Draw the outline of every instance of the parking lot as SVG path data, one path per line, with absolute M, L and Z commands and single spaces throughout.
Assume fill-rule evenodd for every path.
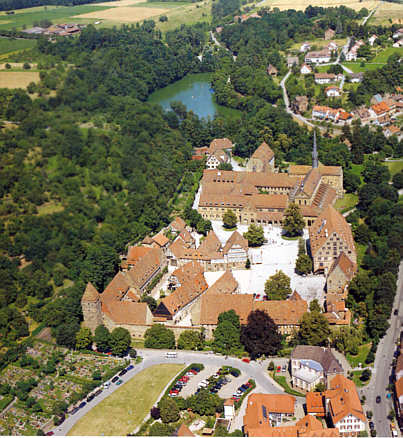
M 218 372 L 219 368 L 215 366 L 207 366 L 198 374 L 190 377 L 186 385 L 182 387 L 182 389 L 178 395 L 185 398 L 189 397 L 197 392 L 198 389 L 201 382 L 207 382 L 207 380 Z M 243 384 L 247 383 L 248 379 L 247 376 L 241 373 L 238 377 L 229 374 L 225 376 L 227 383 L 223 383 L 220 389 L 218 390 L 217 395 L 224 399 L 231 398 L 236 392 L 239 387 Z

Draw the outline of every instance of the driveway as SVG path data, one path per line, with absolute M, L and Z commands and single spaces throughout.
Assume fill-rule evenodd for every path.
M 283 389 L 267 375 L 267 366 L 271 359 L 259 363 L 255 362 L 247 363 L 235 358 L 225 358 L 224 356 L 205 353 L 203 352 L 190 352 L 178 351 L 176 358 L 169 359 L 165 357 L 166 350 L 147 350 L 138 350 L 138 354 L 143 357 L 143 361 L 121 378 L 124 383 L 131 379 L 137 374 L 147 368 L 154 365 L 170 363 L 180 363 L 188 365 L 192 363 L 201 363 L 213 370 L 214 372 L 219 369 L 222 365 L 229 365 L 238 368 L 242 373 L 240 380 L 242 383 L 250 378 L 254 379 L 263 392 L 267 393 L 278 394 L 284 393 Z M 65 436 L 79 419 L 80 419 L 95 406 L 120 387 L 112 384 L 109 388 L 105 390 L 98 396 L 75 414 L 69 416 L 62 425 L 53 429 L 55 435 L 60 436 Z M 300 398 L 301 403 L 304 399 Z

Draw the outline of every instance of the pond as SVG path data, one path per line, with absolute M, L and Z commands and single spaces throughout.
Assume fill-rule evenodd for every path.
M 218 105 L 214 99 L 214 91 L 211 87 L 210 81 L 211 73 L 201 73 L 199 74 L 189 74 L 182 79 L 162 89 L 158 90 L 151 94 L 148 100 L 150 102 L 160 104 L 164 110 L 169 110 L 171 101 L 181 101 L 187 108 L 195 113 L 201 118 L 209 118 L 213 119 L 215 115 L 226 117 L 241 114 L 236 110 Z

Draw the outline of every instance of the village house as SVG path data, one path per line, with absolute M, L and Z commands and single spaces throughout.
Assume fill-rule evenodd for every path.
M 375 104 L 370 107 L 369 110 L 372 116 L 372 117 L 379 118 L 388 115 L 391 110 L 389 106 L 383 101 L 380 102 Z
M 339 298 L 334 295 L 326 295 L 325 313 L 323 313 L 324 316 L 328 321 L 330 325 L 345 326 L 349 326 L 351 322 L 351 311 L 347 308 L 344 300 L 347 296 L 346 292 L 343 299 Z
M 312 391 L 320 382 L 328 386 L 332 378 L 336 375 L 344 373 L 343 369 L 329 348 L 314 346 L 298 345 L 300 346 L 295 347 L 291 354 L 291 374 L 293 386 L 308 391 Z
M 340 213 L 332 206 L 328 205 L 309 229 L 309 244 L 314 266 L 314 272 L 318 272 L 322 271 L 327 275 L 335 260 L 339 257 L 342 252 L 354 263 L 357 264 L 357 256 L 353 237 L 350 225 Z
M 326 282 L 326 289 L 328 294 L 343 294 L 346 287 L 354 277 L 357 271 L 357 265 L 342 251 L 330 268 L 329 271 Z
M 299 60 L 297 56 L 287 56 L 287 67 L 290 68 L 294 66 L 299 64 Z
M 349 77 L 350 77 L 350 82 L 353 83 L 358 83 L 362 82 L 363 78 L 363 73 L 361 72 L 357 72 L 359 73 L 351 73 Z
M 308 109 L 309 105 L 309 101 L 307 96 L 296 96 L 294 100 L 291 105 L 293 112 L 295 112 L 301 114 L 305 113 Z
M 372 36 L 368 38 L 368 42 L 370 46 L 373 46 L 375 41 L 377 38 L 377 37 L 374 33 Z
M 314 77 L 315 83 L 320 84 L 326 84 L 340 80 L 340 79 L 339 75 L 336 75 L 332 73 L 315 73 Z
M 335 35 L 335 31 L 332 29 L 328 28 L 325 32 L 324 34 L 324 38 L 325 40 L 329 40 L 333 39 Z
M 334 428 L 325 428 L 321 421 L 311 415 L 307 415 L 299 420 L 293 425 L 272 426 L 272 422 L 269 413 L 270 410 L 283 411 L 291 408 L 291 401 L 282 397 L 287 395 L 277 395 L 256 393 L 249 395 L 245 412 L 243 429 L 245 436 L 250 437 L 340 437 L 338 430 Z M 290 403 L 290 407 L 286 406 Z
M 269 64 L 269 67 L 268 65 L 266 72 L 267 70 L 267 74 L 269 74 L 271 76 L 277 76 L 278 72 L 277 68 L 271 64 Z
M 401 129 L 398 127 L 394 125 L 391 125 L 384 129 L 384 134 L 387 138 L 388 137 L 395 135 L 396 135 L 399 141 L 402 136 Z
M 300 52 L 305 52 L 309 50 L 310 50 L 311 46 L 309 42 L 304 42 L 300 47 Z
M 372 115 L 367 108 L 363 107 L 359 108 L 354 111 L 354 115 L 361 120 L 362 123 L 364 124 L 370 121 L 373 117 Z
M 305 57 L 305 63 L 312 64 L 328 63 L 331 59 L 331 54 L 328 49 L 323 49 L 325 50 L 317 51 L 312 51 L 307 53 Z
M 332 41 L 327 45 L 327 49 L 332 52 L 337 50 L 338 46 L 337 45 L 334 41 Z
M 221 164 L 229 163 L 230 159 L 226 152 L 223 150 L 218 150 L 213 153 L 213 154 L 209 155 L 206 161 L 206 167 L 209 169 L 214 169 L 218 168 Z
M 311 74 L 312 73 L 312 69 L 308 64 L 304 63 L 303 63 L 300 70 L 300 73 L 303 75 Z
M 395 33 L 394 33 L 392 37 L 394 38 L 392 39 L 400 39 L 403 35 L 403 28 L 398 29 Z
M 335 86 L 330 86 L 325 89 L 325 93 L 327 97 L 340 97 L 341 95 L 341 91 L 339 87 Z
M 246 172 L 273 172 L 275 164 L 275 155 L 272 149 L 268 146 L 266 142 L 263 142 L 254 152 L 248 162 L 246 166 Z

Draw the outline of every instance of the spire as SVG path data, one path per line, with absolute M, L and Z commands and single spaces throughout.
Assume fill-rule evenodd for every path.
M 318 168 L 318 156 L 316 140 L 316 130 L 314 130 L 314 140 L 312 156 L 312 168 Z

